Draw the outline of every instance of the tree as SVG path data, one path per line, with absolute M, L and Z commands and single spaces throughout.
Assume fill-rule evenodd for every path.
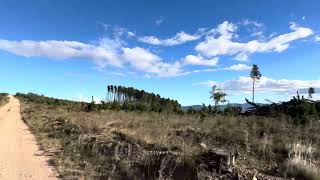
M 110 97 L 110 93 L 111 87 L 109 84 L 107 87 L 107 93 L 106 102 L 108 102 Z
M 253 81 L 253 85 L 252 98 L 252 102 L 254 102 L 254 97 L 255 89 L 254 91 L 256 81 L 260 79 L 262 75 L 261 74 L 259 70 L 259 67 L 255 64 L 254 63 L 252 69 L 250 73 L 250 77 L 251 77 Z
M 310 98 L 312 98 L 312 96 L 315 92 L 315 89 L 313 87 L 309 87 L 308 91 L 309 97 Z
M 225 98 L 227 94 L 220 89 L 219 89 L 215 86 L 213 86 L 211 91 L 210 94 L 211 94 L 210 99 L 211 97 L 214 101 L 215 105 L 215 111 L 217 111 L 217 108 L 220 102 L 222 103 L 226 102 L 226 99 Z
M 107 95 L 108 99 L 111 109 L 114 107 L 114 108 L 118 108 L 122 106 L 123 106 L 123 109 L 134 110 L 134 109 L 144 111 L 146 110 L 151 111 L 159 112 L 163 110 L 171 111 L 179 113 L 181 113 L 181 106 L 176 100 L 172 100 L 168 98 L 164 98 L 157 94 L 156 96 L 154 93 L 149 93 L 143 90 L 139 90 L 132 87 L 119 86 L 113 85 L 108 85 L 107 88 Z

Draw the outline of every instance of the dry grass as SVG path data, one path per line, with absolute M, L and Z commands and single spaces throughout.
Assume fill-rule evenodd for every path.
M 159 150 L 179 153 L 184 157 L 192 157 L 203 151 L 202 143 L 209 149 L 225 149 L 239 153 L 238 162 L 239 166 L 257 169 L 261 172 L 272 173 L 273 169 L 286 162 L 291 152 L 286 145 L 300 141 L 313 144 L 313 150 L 312 157 L 314 161 L 319 161 L 320 145 L 320 122 L 315 122 L 305 126 L 298 126 L 288 123 L 289 119 L 285 117 L 272 118 L 268 117 L 245 117 L 211 116 L 204 118 L 194 115 L 182 115 L 163 113 L 137 112 L 111 111 L 107 110 L 90 113 L 72 110 L 62 106 L 40 105 L 22 102 L 22 115 L 29 126 L 36 134 L 40 143 L 48 153 L 53 154 L 54 163 L 64 177 L 77 177 L 81 176 L 92 177 L 102 177 L 117 174 L 130 173 L 134 174 L 131 159 L 119 159 L 112 148 L 119 147 L 119 141 L 129 143 L 128 147 L 133 147 L 137 144 L 147 150 Z M 63 123 L 64 131 L 54 129 L 54 123 Z M 100 152 L 101 141 L 108 152 Z M 95 143 L 90 144 L 93 137 Z M 107 150 L 110 145 L 111 152 Z M 121 139 L 123 135 L 126 140 Z
M 0 107 L 6 104 L 7 102 L 8 104 L 9 98 L 7 93 L 0 93 Z
M 289 156 L 288 161 L 285 165 L 285 169 L 284 172 L 286 176 L 296 177 L 300 179 L 311 180 L 316 180 L 320 179 L 320 168 L 315 165 L 314 163 L 315 159 L 314 158 L 315 148 L 313 148 L 311 144 L 306 145 L 301 143 L 302 142 L 294 142 L 296 143 L 287 146 L 287 147 L 289 151 Z

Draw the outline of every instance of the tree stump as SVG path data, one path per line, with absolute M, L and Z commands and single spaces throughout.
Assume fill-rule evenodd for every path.
M 235 156 L 232 152 L 224 150 L 209 150 L 211 151 L 203 152 L 203 153 L 199 155 L 199 159 L 200 165 L 201 166 L 208 171 L 214 171 L 220 174 L 227 170 L 230 166 L 235 164 Z

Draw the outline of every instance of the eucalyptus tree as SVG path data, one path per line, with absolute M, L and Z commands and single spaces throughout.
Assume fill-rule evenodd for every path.
M 122 103 L 122 105 L 127 107 L 123 107 L 131 110 L 131 106 L 135 109 L 143 110 L 147 110 L 159 112 L 163 110 L 173 111 L 180 112 L 181 110 L 181 106 L 177 101 L 169 99 L 170 98 L 162 98 L 159 94 L 149 93 L 143 90 L 139 90 L 132 87 L 117 86 L 113 85 L 108 85 L 107 88 L 108 92 L 107 96 L 109 101 L 113 101 L 113 104 L 117 103 L 120 107 Z
M 110 93 L 110 85 L 107 85 L 107 90 L 106 101 L 110 100 L 109 99 Z
M 262 76 L 260 72 L 259 67 L 255 64 L 253 64 L 253 66 L 251 70 L 250 75 L 251 78 L 253 83 L 252 84 L 252 102 L 254 102 L 255 88 L 255 84 L 261 77 Z

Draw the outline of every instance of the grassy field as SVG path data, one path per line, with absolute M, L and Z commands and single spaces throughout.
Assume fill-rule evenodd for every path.
M 8 94 L 6 93 L 0 93 L 0 108 L 3 104 L 4 106 L 9 100 Z
M 24 120 L 37 137 L 38 141 L 47 154 L 51 156 L 51 164 L 55 166 L 60 175 L 65 179 L 77 179 L 81 177 L 88 179 L 105 179 L 109 176 L 113 179 L 206 179 L 210 178 L 227 179 L 235 178 L 244 179 L 251 179 L 254 175 L 259 179 L 278 179 L 290 177 L 298 177 L 298 179 L 319 179 L 320 145 L 320 124 L 319 120 L 312 121 L 308 124 L 301 126 L 294 125 L 289 117 L 285 116 L 279 117 L 235 116 L 237 117 L 219 115 L 203 117 L 196 115 L 186 115 L 171 113 L 141 112 L 132 112 L 105 110 L 90 112 L 85 112 L 80 109 L 81 103 L 54 105 L 33 102 L 19 96 L 21 104 L 21 111 Z M 236 163 L 221 171 L 211 167 L 207 159 L 212 159 L 210 152 L 218 149 L 236 154 Z

